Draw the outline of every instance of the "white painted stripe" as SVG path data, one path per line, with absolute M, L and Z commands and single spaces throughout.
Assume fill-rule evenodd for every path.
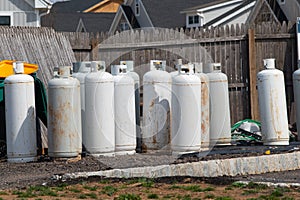
M 213 24 L 211 25 L 213 26 L 217 26 L 223 23 L 237 15 L 247 10 L 255 5 L 255 2 L 253 2 L 244 7 L 234 12 L 220 20 Z
M 209 10 L 214 9 L 225 6 L 230 5 L 236 3 L 242 2 L 244 0 L 233 0 L 231 1 L 222 3 L 211 6 L 210 6 L 203 8 L 197 10 L 197 12 L 204 12 Z

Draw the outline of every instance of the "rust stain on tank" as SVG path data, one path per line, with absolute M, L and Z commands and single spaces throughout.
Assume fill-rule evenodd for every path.
M 153 142 L 153 144 L 156 144 L 157 142 L 156 136 L 155 134 L 152 138 Z

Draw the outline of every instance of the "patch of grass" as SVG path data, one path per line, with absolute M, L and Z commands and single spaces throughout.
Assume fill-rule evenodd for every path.
M 186 195 L 181 198 L 183 200 L 191 200 L 191 199 L 190 195 Z
M 216 197 L 215 200 L 233 200 L 233 198 L 226 196 L 224 197 Z
M 68 190 L 74 193 L 80 193 L 82 191 L 78 189 L 73 187 L 74 188 L 71 188 Z
M 294 200 L 294 198 L 292 197 L 285 197 L 281 198 L 281 200 Z
M 235 182 L 230 185 L 233 187 L 238 188 L 242 188 L 246 187 L 246 184 L 244 183 L 239 182 Z
M 83 194 L 78 195 L 78 198 L 81 199 L 86 199 L 87 197 L 87 195 Z
M 271 196 L 278 197 L 282 197 L 283 195 L 283 191 L 277 188 L 276 189 L 275 188 L 271 194 Z
M 154 183 L 154 180 L 152 179 L 143 178 L 140 178 L 136 179 L 132 179 L 127 182 L 128 184 L 141 183 L 142 186 L 145 187 L 153 187 Z
M 7 195 L 9 194 L 4 191 L 0 191 L 0 195 Z
M 244 190 L 242 194 L 243 195 L 247 195 L 254 194 L 258 193 L 258 190 L 254 189 L 249 189 L 251 190 Z
M 92 186 L 84 185 L 83 188 L 91 191 L 95 191 L 99 188 L 96 186 Z
M 58 194 L 49 187 L 43 186 L 32 186 L 26 191 L 29 193 L 33 193 L 37 195 L 38 196 L 58 196 Z
M 180 189 L 182 187 L 178 185 L 173 184 L 175 185 L 170 186 L 169 189 Z
M 265 196 L 267 195 L 262 195 L 256 200 L 280 200 L 280 198 L 276 197 L 275 197 L 271 195 Z
M 18 198 L 30 198 L 35 197 L 38 195 L 31 193 L 33 192 L 25 191 L 26 192 L 18 191 L 13 191 L 12 193 L 13 195 L 17 195 Z
M 203 198 L 206 199 L 214 199 L 215 197 L 216 196 L 212 194 L 208 194 Z
M 169 199 L 173 197 L 174 197 L 174 195 L 168 194 L 166 195 L 165 195 L 161 198 L 165 199 Z
M 252 189 L 263 190 L 268 188 L 268 186 L 264 184 L 260 184 L 252 182 L 249 182 L 247 186 L 247 188 Z
M 103 194 L 107 194 L 105 195 L 112 196 L 116 191 L 117 193 L 118 189 L 112 186 L 107 186 L 103 187 L 103 188 L 101 192 Z
M 2 200 L 4 199 L 0 197 L 0 200 Z
M 233 187 L 231 186 L 227 186 L 229 187 L 225 187 L 225 191 L 229 190 L 233 190 Z
M 152 193 L 148 195 L 147 198 L 150 199 L 159 199 L 159 196 L 156 194 L 155 194 Z
M 88 193 L 90 194 L 85 194 L 88 196 L 93 199 L 97 199 L 97 194 L 93 193 Z
M 122 194 L 120 195 L 118 195 L 120 196 L 114 199 L 116 200 L 141 200 L 141 197 L 139 195 L 133 194 Z
M 101 184 L 108 184 L 112 181 L 105 179 L 103 179 L 98 182 Z

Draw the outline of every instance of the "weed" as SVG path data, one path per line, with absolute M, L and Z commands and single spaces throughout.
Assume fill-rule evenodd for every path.
M 9 194 L 3 191 L 0 191 L 0 195 L 7 195 Z
M 203 191 L 200 187 L 199 185 L 189 185 L 187 186 L 182 186 L 182 189 L 189 191 L 196 192 L 203 192 Z
M 163 199 L 168 199 L 174 197 L 174 195 L 168 194 L 166 195 L 165 196 L 164 194 Z
M 116 200 L 141 200 L 141 197 L 139 195 L 133 194 L 122 194 L 120 195 L 118 195 L 120 196 L 114 199 Z
M 0 197 L 0 200 L 2 200 L 4 199 Z
M 70 188 L 69 190 L 74 193 L 80 193 L 82 191 L 76 188 Z
M 294 198 L 292 197 L 285 197 L 281 198 L 281 200 L 294 200 Z
M 142 186 L 145 187 L 153 187 L 154 183 L 153 179 L 141 178 L 137 178 L 139 179 L 132 179 L 128 181 L 128 184 L 141 183 Z
M 263 190 L 268 188 L 268 186 L 264 184 L 260 184 L 252 182 L 249 182 L 247 186 L 247 188 L 252 189 Z
M 83 188 L 91 191 L 96 191 L 97 190 L 97 186 L 93 186 L 93 187 L 86 185 L 84 185 Z
M 182 187 L 177 185 L 173 184 L 175 185 L 170 186 L 169 189 L 180 189 Z
M 101 184 L 109 184 L 110 182 L 110 180 L 104 179 L 103 179 L 98 182 Z
M 84 194 L 81 194 L 77 197 L 80 199 L 86 199 L 87 197 L 88 196 Z
M 244 183 L 239 182 L 235 182 L 230 185 L 237 188 L 242 188 L 246 187 L 246 184 Z
M 35 194 L 39 196 L 58 196 L 56 192 L 51 189 L 50 187 L 42 186 L 32 186 L 26 191 L 29 193 Z
M 215 200 L 233 200 L 233 198 L 226 196 L 224 197 L 216 197 Z
M 149 199 L 158 199 L 160 197 L 156 194 L 152 194 L 154 193 L 150 194 L 146 197 Z
M 116 191 L 117 193 L 118 189 L 112 186 L 107 186 L 103 187 L 103 188 L 101 192 L 103 194 L 107 194 L 105 195 L 112 196 Z
M 243 195 L 247 195 L 254 194 L 258 193 L 258 190 L 251 189 L 249 190 L 244 190 L 242 194 Z
M 216 196 L 212 194 L 208 194 L 203 198 L 206 199 L 214 199 L 215 197 Z
M 88 196 L 93 199 L 97 199 L 97 194 L 93 193 L 88 193 L 90 194 L 85 194 Z
M 191 200 L 191 199 L 190 195 L 186 195 L 181 198 L 183 200 Z
M 20 198 L 29 198 L 36 197 L 36 195 L 31 192 L 27 191 L 23 192 L 19 191 L 13 191 L 12 193 L 13 195 L 17 195 L 19 199 Z
M 281 189 L 277 188 L 271 193 L 271 196 L 276 197 L 282 197 L 283 195 L 283 191 Z
M 233 190 L 233 187 L 231 186 L 229 186 L 225 188 L 225 191 L 229 190 Z

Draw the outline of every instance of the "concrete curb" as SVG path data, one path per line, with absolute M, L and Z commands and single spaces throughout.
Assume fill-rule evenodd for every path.
M 300 169 L 300 152 L 293 152 L 291 153 L 269 155 L 265 155 L 253 157 L 243 157 L 219 160 L 213 160 L 179 164 L 152 166 L 121 169 L 115 169 L 102 171 L 70 173 L 63 175 L 61 179 L 66 179 L 85 178 L 93 176 L 112 178 L 127 178 L 142 177 L 153 178 L 177 176 L 206 177 L 233 176 L 241 175 L 260 174 L 270 172 L 286 171 L 291 170 Z

